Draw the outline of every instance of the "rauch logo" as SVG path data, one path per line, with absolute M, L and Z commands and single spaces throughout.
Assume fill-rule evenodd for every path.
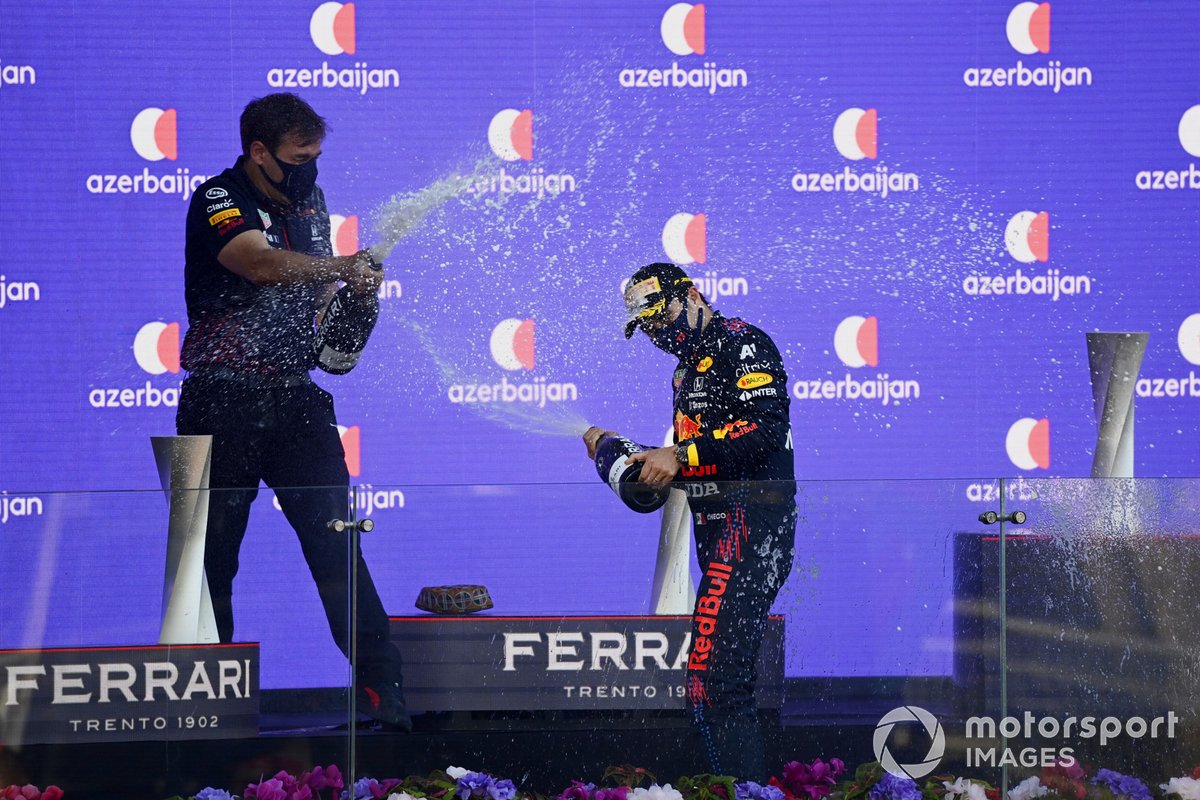
M 93 174 L 88 176 L 85 183 L 88 192 L 94 194 L 154 194 L 175 195 L 184 200 L 188 199 L 196 188 L 211 176 L 192 175 L 187 167 L 177 167 L 173 173 L 160 174 L 151 172 L 149 167 L 144 167 L 141 173 L 117 174 Z M 148 107 L 134 115 L 129 132 L 129 138 L 134 151 L 146 161 L 176 161 L 178 157 L 177 113 L 175 109 Z
M 535 377 L 529 382 L 511 381 L 503 374 L 499 383 L 483 384 L 454 384 L 449 387 L 448 396 L 451 403 L 462 404 L 526 403 L 542 408 L 548 403 L 577 400 L 577 386 L 573 383 L 547 382 L 544 377 Z M 533 320 L 509 318 L 501 321 L 492 330 L 489 341 L 489 347 L 493 361 L 507 372 L 533 372 L 536 363 L 535 324 Z
M 899 405 L 902 400 L 915 400 L 920 398 L 920 383 L 911 379 L 893 379 L 886 373 L 877 373 L 874 379 L 859 380 L 848 372 L 839 380 L 826 379 L 798 380 L 792 384 L 792 396 L 798 400 L 876 401 L 884 405 Z M 878 321 L 876 317 L 849 316 L 840 322 L 834 333 L 834 351 L 843 365 L 854 369 L 879 366 Z
M 1171 169 L 1141 170 L 1135 174 L 1135 185 L 1139 190 L 1170 190 L 1183 189 L 1200 190 L 1200 172 L 1195 163 L 1189 163 L 1186 169 Z M 1178 137 L 1181 145 L 1186 153 L 1194 157 L 1200 158 L 1200 105 L 1193 105 L 1182 114 L 1178 126 Z
M 1043 296 L 1057 302 L 1061 297 L 1092 293 L 1093 278 L 1088 275 L 1064 275 L 1058 268 L 1049 268 L 1044 275 L 1026 275 L 1018 268 L 1013 275 L 967 275 L 962 284 L 964 294 L 975 296 L 1015 295 L 1020 296 Z M 1005 249 L 1012 258 L 1023 264 L 1046 263 L 1050 257 L 1050 214 L 1045 211 L 1037 212 L 1026 210 L 1013 215 L 1006 225 L 1004 239 Z
M 331 230 L 330 237 L 334 256 L 344 256 L 351 255 L 359 251 L 359 219 L 357 215 L 344 216 L 335 214 L 330 215 Z M 402 297 L 402 283 L 396 279 L 384 278 L 376 295 L 380 300 L 395 299 Z
M 1148 377 L 1139 378 L 1135 386 L 1136 395 L 1141 398 L 1178 398 L 1183 397 L 1200 398 L 1200 379 L 1195 370 L 1189 370 L 1188 374 L 1170 378 Z M 1177 341 L 1179 351 L 1186 362 L 1192 365 L 1200 366 L 1200 312 L 1186 317 L 1178 328 Z
M 136 363 L 146 373 L 156 376 L 166 373 L 177 374 L 180 369 L 180 326 L 178 322 L 166 323 L 155 321 L 144 324 L 135 336 L 132 349 Z M 148 379 L 142 387 L 94 388 L 88 392 L 89 405 L 95 408 L 177 407 L 179 398 L 179 386 L 170 386 L 160 389 Z
M 562 173 L 546 173 L 543 167 L 530 167 L 519 172 L 502 168 L 498 174 L 480 177 L 467 187 L 468 192 L 481 195 L 490 194 L 504 195 L 517 194 L 535 196 L 539 199 L 548 194 L 553 195 L 576 190 L 576 180 L 573 175 Z M 506 108 L 495 114 L 489 124 L 487 134 L 489 145 L 493 153 L 504 161 L 516 164 L 533 161 L 533 144 L 534 114 L 531 109 L 518 110 L 513 108 Z
M 267 84 L 274 88 L 350 89 L 363 96 L 371 89 L 399 88 L 400 83 L 399 71 L 393 68 L 371 68 L 366 61 L 355 61 L 352 66 L 341 67 L 333 66 L 326 60 L 317 67 L 278 67 L 267 69 Z M 355 4 L 351 3 L 326 2 L 321 4 L 312 12 L 309 22 L 309 32 L 313 45 L 324 54 L 333 57 L 357 54 L 357 29 Z
M 1005 446 L 1009 458 L 1016 467 L 1023 470 L 1050 469 L 1050 422 L 1047 418 L 1038 419 L 1026 417 L 1018 420 L 1011 425 L 1006 436 Z
M 796 172 L 790 181 L 795 192 L 836 192 L 874 194 L 883 199 L 895 192 L 910 192 L 919 190 L 920 182 L 917 174 L 889 170 L 888 166 L 879 164 L 870 171 L 855 171 L 848 165 L 840 172 Z M 835 148 L 845 158 L 852 161 L 873 161 L 878 158 L 878 110 L 854 107 L 841 112 L 833 124 L 832 138 Z
M 701 67 L 682 67 L 674 61 L 669 68 L 625 68 L 620 70 L 618 77 L 619 85 L 624 88 L 702 89 L 711 95 L 721 89 L 746 87 L 748 83 L 748 75 L 745 69 L 720 68 L 715 62 L 704 61 Z M 660 24 L 660 33 L 664 45 L 677 56 L 688 57 L 697 55 L 703 57 L 707 50 L 706 9 L 704 4 L 675 3 L 664 12 Z
M 1019 58 L 1015 66 L 971 67 L 964 70 L 963 83 L 972 88 L 1036 87 L 1049 88 L 1057 94 L 1065 87 L 1090 86 L 1093 82 L 1092 70 L 1087 67 L 1064 66 L 1057 59 L 1049 59 L 1045 63 L 1027 67 Z M 1051 3 L 1020 2 L 1010 11 L 1006 24 L 1006 32 L 1009 44 L 1020 54 L 1029 56 L 1050 54 Z

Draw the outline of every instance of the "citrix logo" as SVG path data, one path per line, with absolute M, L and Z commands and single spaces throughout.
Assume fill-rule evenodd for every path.
M 886 713 L 878 723 L 873 736 L 873 749 L 879 763 L 888 773 L 901 778 L 917 779 L 927 776 L 936 769 L 945 752 L 945 732 L 939 721 L 928 711 L 918 706 L 901 706 Z M 889 737 L 897 724 L 919 722 L 930 739 L 930 746 L 924 758 L 920 762 L 900 764 L 887 747 Z
M 877 131 L 878 115 L 876 109 L 851 108 L 842 112 L 836 120 L 833 129 L 833 139 L 838 152 L 844 157 L 851 160 L 860 160 L 864 158 L 873 160 L 877 158 L 878 130 Z
M 1011 425 L 1008 431 L 1005 444 L 1008 456 L 1013 464 L 1021 470 L 1050 469 L 1050 422 L 1047 418 L 1037 419 L 1026 417 L 1018 420 Z
M 667 48 L 677 55 L 705 54 L 705 5 L 680 2 L 669 7 L 662 17 L 660 28 L 662 39 Z
M 706 214 L 677 213 L 670 218 L 664 226 L 662 233 L 662 242 L 664 250 L 670 260 L 678 264 L 706 263 Z
M 533 370 L 535 365 L 535 326 L 533 320 L 505 319 L 495 326 L 490 338 L 490 351 L 495 362 L 505 370 L 514 371 L 522 369 Z
M 492 119 L 488 128 L 488 140 L 494 155 L 506 161 L 533 160 L 533 113 L 531 109 L 519 110 L 508 108 L 497 113 Z
M 1008 221 L 1005 232 L 1005 246 L 1010 255 L 1019 262 L 1026 264 L 1049 261 L 1049 237 L 1050 225 L 1048 212 L 1035 212 L 1026 210 L 1017 213 Z
M 327 55 L 356 54 L 356 36 L 355 5 L 351 3 L 326 2 L 319 5 L 310 18 L 310 35 L 315 46 Z
M 134 117 L 130 130 L 130 137 L 133 148 L 144 159 L 150 161 L 159 161 L 165 158 L 173 161 L 177 159 L 177 115 L 175 109 L 165 109 L 150 107 L 142 110 Z
M 135 336 L 133 347 L 134 356 L 139 366 L 146 372 L 153 375 L 158 375 L 168 372 L 174 374 L 180 371 L 180 326 L 178 322 L 166 323 L 156 321 L 144 324 Z
M 359 220 L 357 215 L 346 216 L 330 214 L 331 230 L 331 242 L 334 256 L 345 256 L 355 254 L 359 249 Z
M 866 366 L 877 367 L 879 362 L 878 353 L 878 321 L 876 317 L 851 316 L 846 318 L 837 326 L 834 337 L 835 352 L 841 361 L 847 366 L 855 368 Z
M 1051 3 L 1021 2 L 1012 9 L 1007 20 L 1006 31 L 1009 42 L 1016 51 L 1025 55 L 1031 55 L 1035 53 L 1050 53 L 1050 29 Z

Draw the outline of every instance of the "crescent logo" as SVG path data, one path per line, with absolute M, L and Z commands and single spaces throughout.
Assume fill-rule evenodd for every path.
M 678 264 L 706 263 L 706 214 L 677 213 L 668 220 L 663 229 L 662 240 L 664 250 L 670 260 Z
M 1038 53 L 1048 53 L 1050 49 L 1050 21 L 1051 3 L 1022 2 L 1013 8 L 1008 17 L 1006 29 L 1009 42 L 1017 52 L 1027 55 Z
M 1046 262 L 1049 257 L 1049 217 L 1048 212 L 1021 211 L 1012 217 L 1006 226 L 1005 235 L 1005 246 L 1011 256 L 1021 263 Z
M 878 321 L 876 317 L 851 316 L 843 320 L 838 326 L 835 332 L 834 343 L 835 351 L 841 361 L 847 366 L 856 368 L 868 365 L 874 367 L 878 366 Z
M 176 322 L 170 324 L 155 321 L 143 325 L 136 335 L 133 346 L 134 356 L 139 366 L 145 371 L 153 375 L 159 375 L 167 372 L 178 373 L 180 369 L 180 325 Z
M 1181 353 L 1188 362 L 1195 365 L 1200 365 L 1200 312 L 1189 316 L 1181 323 L 1178 333 L 1178 345 Z
M 1191 155 L 1200 158 L 1200 105 L 1193 105 L 1181 117 L 1178 128 L 1179 139 L 1185 151 Z
M 337 427 L 344 452 L 344 457 L 347 469 L 351 477 L 359 477 L 361 473 L 361 434 L 360 427 L 356 425 L 348 427 L 339 424 Z
M 356 50 L 355 4 L 351 3 L 325 2 L 318 6 L 310 18 L 310 35 L 315 46 L 324 53 L 328 55 L 355 54 Z
M 488 138 L 492 151 L 500 158 L 506 161 L 524 160 L 529 161 L 533 159 L 533 112 L 529 108 L 522 111 L 510 108 L 498 112 L 489 123 Z
M 705 54 L 705 4 L 676 3 L 666 10 L 662 18 L 660 28 L 662 39 L 667 48 L 677 55 Z
M 345 216 L 330 214 L 331 232 L 330 236 L 334 255 L 339 256 L 351 255 L 359 251 L 359 221 L 357 215 Z
M 506 370 L 513 371 L 521 369 L 532 370 L 535 365 L 535 349 L 534 324 L 533 320 L 505 319 L 493 329 L 490 340 L 490 351 L 495 362 Z
M 859 160 L 866 158 L 874 160 L 877 156 L 877 109 L 850 108 L 840 114 L 834 124 L 833 137 L 835 145 L 840 154 L 851 160 Z
M 751 373 L 744 376 L 737 381 L 737 386 L 742 389 L 749 389 L 764 386 L 773 382 L 773 376 L 766 373 L 757 372 Z
M 1022 418 L 1013 423 L 1006 436 L 1006 449 L 1011 462 L 1017 467 L 1024 470 L 1032 470 L 1036 468 L 1048 469 L 1050 465 L 1050 424 L 1048 419 Z
M 142 110 L 135 116 L 130 129 L 130 137 L 132 145 L 138 155 L 149 161 L 177 160 L 177 127 L 176 110 L 151 107 Z

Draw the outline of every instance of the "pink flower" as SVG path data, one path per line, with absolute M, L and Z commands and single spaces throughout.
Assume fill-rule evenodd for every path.
M 287 794 L 283 787 L 282 781 L 277 778 L 272 779 L 256 784 L 252 784 L 248 785 L 244 793 L 245 800 L 288 800 Z
M 316 792 L 329 788 L 336 790 L 344 789 L 344 782 L 338 766 L 332 765 L 323 768 L 317 765 L 310 774 L 307 781 L 308 785 Z
M 819 800 L 829 794 L 835 785 L 837 779 L 845 770 L 844 763 L 839 759 L 833 758 L 828 763 L 816 758 L 810 765 L 795 761 L 788 763 L 783 769 L 782 781 L 772 780 L 770 784 L 780 786 L 790 797 L 799 797 L 804 794 L 811 800 Z
M 31 784 L 27 784 L 21 788 L 19 796 L 25 800 L 40 800 L 41 792 L 39 788 Z
M 41 795 L 41 800 L 61 800 L 64 794 L 63 790 L 59 787 L 55 785 L 48 785 Z

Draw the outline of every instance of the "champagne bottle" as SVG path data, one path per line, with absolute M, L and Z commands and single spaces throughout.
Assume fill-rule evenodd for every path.
M 338 375 L 347 373 L 356 365 L 377 321 L 379 312 L 379 301 L 376 292 L 353 292 L 350 286 L 343 286 L 333 297 L 325 311 L 314 341 L 314 354 L 317 366 L 325 372 Z M 370 258 L 369 263 L 372 269 L 381 270 L 382 266 Z

